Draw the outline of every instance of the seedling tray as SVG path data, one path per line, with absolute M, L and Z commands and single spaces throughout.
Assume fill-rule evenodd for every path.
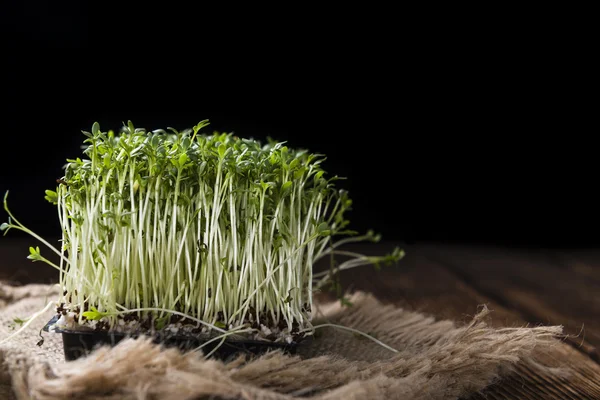
M 64 330 L 56 327 L 53 332 L 62 334 L 63 345 L 65 360 L 72 361 L 88 354 L 97 347 L 105 345 L 114 346 L 126 337 L 131 337 L 135 338 L 144 335 L 152 338 L 154 343 L 160 344 L 172 348 L 177 348 L 183 351 L 191 351 L 204 343 L 209 339 L 198 336 L 190 335 L 164 335 L 147 333 L 134 334 L 94 330 L 86 331 Z M 289 344 L 263 341 L 230 339 L 226 339 L 221 345 L 221 339 L 208 344 L 202 348 L 203 354 L 208 354 L 218 347 L 211 355 L 211 358 L 226 361 L 241 354 L 259 355 L 274 350 L 281 350 L 288 354 L 296 354 L 299 343 L 293 342 Z M 49 332 L 49 327 L 55 324 L 59 317 L 55 315 L 42 330 Z

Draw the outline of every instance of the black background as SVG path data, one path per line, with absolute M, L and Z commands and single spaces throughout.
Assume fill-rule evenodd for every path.
M 367 35 L 365 30 L 348 30 L 310 39 L 307 32 L 283 40 L 279 29 L 263 31 L 258 39 L 247 39 L 248 30 L 239 33 L 213 53 L 209 27 L 188 30 L 199 38 L 192 46 L 180 51 L 168 39 L 159 50 L 153 46 L 157 34 L 142 43 L 123 32 L 143 30 L 152 24 L 100 26 L 81 5 L 62 8 L 14 6 L 5 16 L 2 84 L 1 191 L 10 190 L 9 205 L 18 219 L 43 235 L 59 234 L 54 208 L 43 199 L 45 189 L 53 188 L 66 158 L 79 156 L 82 134 L 97 120 L 103 130 L 118 129 L 127 119 L 150 130 L 171 126 L 182 130 L 209 118 L 212 128 L 262 140 L 268 136 L 327 155 L 327 172 L 348 178 L 340 183 L 353 197 L 352 226 L 360 232 L 372 228 L 390 240 L 410 243 L 424 241 L 554 247 L 597 247 L 600 243 L 599 224 L 597 125 L 588 124 L 595 114 L 585 73 L 587 56 L 557 34 L 529 32 L 513 37 L 469 31 L 454 27 L 431 34 L 391 30 Z M 105 46 L 105 35 L 110 36 L 111 46 Z

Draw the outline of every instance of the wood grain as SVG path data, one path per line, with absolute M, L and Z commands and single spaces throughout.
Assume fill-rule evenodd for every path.
M 571 335 L 569 342 L 596 361 L 600 361 L 598 349 L 600 345 L 600 297 L 596 295 L 600 290 L 600 284 L 587 276 L 579 273 L 556 262 L 556 256 L 547 251 L 523 251 L 492 248 L 469 248 L 454 246 L 430 246 L 421 249 L 430 258 L 442 264 L 467 284 L 476 290 L 506 307 L 519 313 L 529 322 L 564 326 L 566 334 Z

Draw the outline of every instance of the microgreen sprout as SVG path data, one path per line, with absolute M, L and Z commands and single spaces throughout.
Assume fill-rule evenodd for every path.
M 14 317 L 12 323 L 9 324 L 9 328 L 13 331 L 16 327 L 17 326 L 21 327 L 25 323 L 29 320 L 27 319 L 22 319 L 18 317 Z
M 86 318 L 88 320 L 99 320 L 111 314 L 104 312 L 99 312 L 94 306 L 90 306 L 89 311 L 82 312 L 82 316 Z
M 48 263 L 59 271 L 62 294 L 59 301 L 71 310 L 78 310 L 76 322 L 105 321 L 112 329 L 126 313 L 154 321 L 154 328 L 161 329 L 175 315 L 200 323 L 224 339 L 229 334 L 258 332 L 260 326 L 281 327 L 290 335 L 312 332 L 313 293 L 335 280 L 340 271 L 368 264 L 377 265 L 397 262 L 404 254 L 398 249 L 386 256 L 367 256 L 339 249 L 342 245 L 362 241 L 377 241 L 381 238 L 372 232 L 359 236 L 346 228 L 350 224 L 345 215 L 352 204 L 347 192 L 335 188 L 336 176 L 329 178 L 321 166 L 325 156 L 289 148 L 283 143 L 270 140 L 265 144 L 223 133 L 204 134 L 200 132 L 209 122 L 202 121 L 191 129 L 180 131 L 171 128 L 149 132 L 128 122 L 120 133 L 102 131 L 96 122 L 85 135 L 83 157 L 67 160 L 65 171 L 56 188 L 45 192 L 45 199 L 56 206 L 62 233 L 61 248 L 57 249 L 18 222 L 8 209 L 6 196 L 3 204 L 10 217 L 0 228 L 6 232 L 12 228 L 27 232 L 60 256 L 60 265 L 55 265 L 41 255 L 39 247 L 30 247 L 29 259 Z M 322 273 L 313 273 L 313 264 L 322 257 L 341 255 L 350 259 Z M 334 237 L 346 236 L 334 243 Z

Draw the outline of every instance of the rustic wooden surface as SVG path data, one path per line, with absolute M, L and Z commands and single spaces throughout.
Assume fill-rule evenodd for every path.
M 491 386 L 470 399 L 600 399 L 600 250 L 540 250 L 448 245 L 421 244 L 403 247 L 408 255 L 396 266 L 382 269 L 378 274 L 366 267 L 345 271 L 342 276 L 342 283 L 347 288 L 374 292 L 382 301 L 460 322 L 469 320 L 484 303 L 493 311 L 488 320 L 493 326 L 562 325 L 570 338 L 564 340 L 548 357 L 548 362 L 569 372 L 569 375 L 540 374 L 525 366 L 518 367 L 516 373 Z M 26 258 L 31 240 L 1 238 L 0 243 L 0 279 L 24 284 L 32 282 L 47 283 L 56 281 L 57 273 L 45 265 L 31 264 Z M 370 254 L 376 254 L 393 249 L 394 243 L 355 246 L 355 250 Z

